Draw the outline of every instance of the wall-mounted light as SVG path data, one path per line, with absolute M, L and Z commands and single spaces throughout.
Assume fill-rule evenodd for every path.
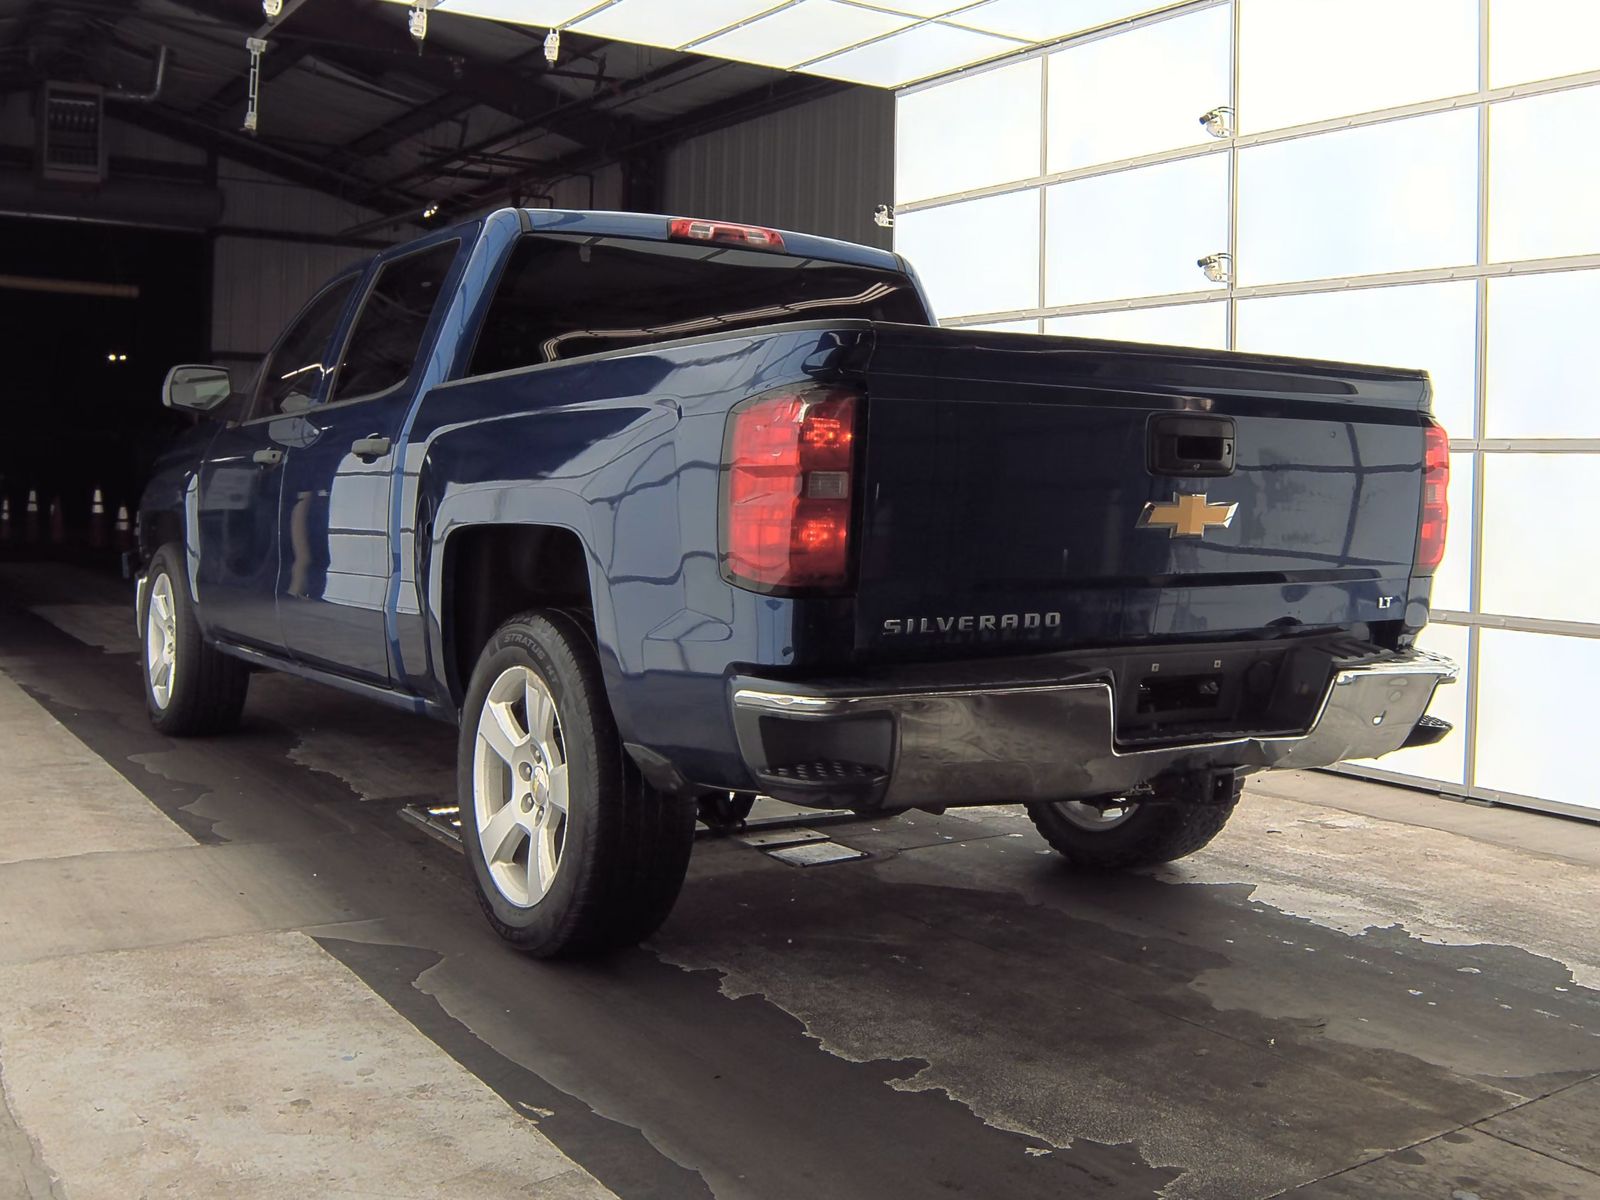
M 895 219 L 892 206 L 885 204 L 878 204 L 874 210 L 873 219 L 875 225 L 885 228 L 893 228 Z
M 1226 252 L 1216 252 L 1196 260 L 1196 265 L 1201 269 L 1208 280 L 1215 283 L 1231 284 L 1233 271 L 1233 256 Z
M 1234 136 L 1235 128 L 1235 110 L 1230 106 L 1219 106 L 1201 115 L 1198 119 L 1208 134 L 1215 138 L 1224 139 Z

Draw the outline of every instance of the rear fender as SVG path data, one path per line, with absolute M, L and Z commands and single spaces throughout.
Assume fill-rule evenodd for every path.
M 646 404 L 548 411 L 480 422 L 441 433 L 427 448 L 419 478 L 419 573 L 425 580 L 429 667 L 439 698 L 456 707 L 460 700 L 452 686 L 445 623 L 449 611 L 450 538 L 464 530 L 489 526 L 541 526 L 570 531 L 583 547 L 593 611 L 596 645 L 613 714 L 625 736 L 631 725 L 626 702 L 624 662 L 643 634 L 626 615 L 619 619 L 616 591 L 639 573 L 680 575 L 684 552 L 675 503 L 652 503 L 652 487 L 670 488 L 678 470 L 670 435 L 677 415 L 672 405 Z

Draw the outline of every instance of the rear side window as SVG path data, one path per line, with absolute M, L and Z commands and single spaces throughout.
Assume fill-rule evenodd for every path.
M 526 234 L 513 250 L 484 323 L 469 368 L 469 375 L 485 374 L 619 348 L 787 321 L 842 318 L 923 324 L 929 319 L 909 279 L 901 273 L 735 247 L 567 234 Z
M 362 306 L 336 380 L 332 401 L 347 400 L 383 392 L 406 381 L 417 358 L 428 321 L 443 291 L 444 282 L 461 243 L 456 239 L 389 261 L 381 269 Z
M 310 404 L 330 368 L 330 343 L 357 277 L 353 276 L 330 285 L 310 302 L 281 339 L 261 368 L 258 385 L 247 419 L 260 418 L 302 411 Z

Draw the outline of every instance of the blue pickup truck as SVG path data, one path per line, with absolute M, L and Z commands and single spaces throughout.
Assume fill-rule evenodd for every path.
M 1105 869 L 1165 862 L 1201 847 L 1225 825 L 1247 773 L 1373 757 L 1449 733 L 1425 708 L 1455 667 L 1415 647 L 1444 545 L 1448 456 L 1425 373 L 1253 355 L 936 327 L 912 268 L 894 253 L 730 222 L 616 213 L 504 210 L 385 252 L 335 278 L 309 300 L 241 395 L 221 367 L 175 366 L 163 387 L 167 405 L 208 414 L 158 464 L 141 504 L 136 575 L 148 707 L 156 728 L 175 736 L 223 731 L 238 722 L 252 670 L 278 669 L 459 725 L 458 785 L 467 865 L 485 914 L 505 940 L 539 956 L 597 950 L 648 937 L 670 910 L 685 875 L 697 816 L 733 820 L 755 795 L 876 813 L 1022 802 L 1051 846 L 1076 866 Z

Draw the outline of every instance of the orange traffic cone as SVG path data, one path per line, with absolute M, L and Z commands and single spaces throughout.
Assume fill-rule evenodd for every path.
M 107 528 L 106 513 L 102 491 L 98 488 L 94 490 L 91 506 L 89 540 L 92 548 L 104 548 L 107 543 Z
M 52 500 L 49 513 L 51 544 L 60 545 L 65 541 L 64 520 L 59 496 Z
M 12 537 L 11 516 L 9 497 L 2 497 L 0 501 L 0 543 L 9 543 Z
M 115 525 L 116 544 L 119 549 L 129 549 L 132 544 L 132 531 L 127 507 L 123 505 L 118 507 Z
M 27 501 L 25 522 L 25 537 L 30 543 L 38 541 L 39 535 L 39 510 L 36 490 L 30 489 Z

